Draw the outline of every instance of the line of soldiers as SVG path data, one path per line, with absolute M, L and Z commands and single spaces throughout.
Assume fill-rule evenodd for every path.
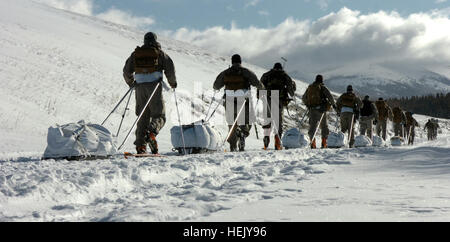
M 362 101 L 353 91 L 353 87 L 349 85 L 346 92 L 339 97 L 336 102 L 330 92 L 323 83 L 323 76 L 317 75 L 315 82 L 308 87 L 303 96 L 302 100 L 309 110 L 309 124 L 310 126 L 308 134 L 311 141 L 311 148 L 316 148 L 315 134 L 320 123 L 322 142 L 321 148 L 327 148 L 327 139 L 329 132 L 327 121 L 327 112 L 333 107 L 340 118 L 341 131 L 344 133 L 350 133 L 350 139 L 349 146 L 353 147 L 355 142 L 354 135 L 355 122 L 359 119 L 360 127 L 360 135 L 366 135 L 372 139 L 372 124 L 376 124 L 376 134 L 386 140 L 388 119 L 393 122 L 394 136 L 398 136 L 407 139 L 409 145 L 413 145 L 415 137 L 415 127 L 419 127 L 419 123 L 413 117 L 413 113 L 404 111 L 398 106 L 391 109 L 385 100 L 380 97 L 377 101 L 373 102 L 369 100 L 370 96 L 365 96 Z M 433 138 L 433 134 L 437 133 L 436 122 L 429 121 L 426 125 L 428 132 L 429 139 Z
M 295 83 L 283 69 L 282 63 L 275 63 L 273 69 L 263 75 L 260 81 L 251 70 L 242 66 L 242 61 L 240 55 L 236 54 L 231 57 L 232 65 L 218 75 L 213 85 L 214 90 L 225 89 L 225 103 L 227 122 L 229 126 L 229 136 L 227 140 L 229 142 L 231 151 L 245 151 L 245 139 L 249 136 L 252 125 L 250 121 L 251 108 L 250 101 L 251 94 L 250 87 L 254 85 L 258 90 L 258 99 L 262 99 L 269 111 L 271 122 L 263 127 L 265 131 L 264 144 L 264 149 L 269 148 L 271 128 L 275 129 L 275 150 L 282 150 L 281 139 L 283 131 L 283 111 L 294 97 L 296 88 Z M 327 138 L 329 134 L 327 113 L 333 107 L 340 118 L 341 132 L 351 132 L 350 147 L 354 145 L 354 125 L 356 120 L 360 120 L 360 133 L 372 137 L 372 125 L 375 121 L 377 135 L 382 134 L 384 141 L 386 137 L 387 118 L 393 121 L 395 135 L 409 137 L 409 144 L 414 144 L 415 128 L 419 126 L 417 121 L 413 118 L 411 112 L 404 113 L 398 106 L 391 110 L 385 101 L 381 98 L 373 104 L 367 95 L 362 101 L 353 91 L 352 86 L 348 86 L 347 91 L 338 98 L 336 102 L 328 89 L 324 85 L 322 75 L 317 75 L 315 81 L 307 89 L 302 98 L 303 102 L 308 107 L 310 129 L 308 133 L 311 141 L 311 148 L 316 148 L 315 135 L 320 124 L 322 139 L 322 148 L 327 148 Z M 154 154 L 158 153 L 158 147 L 156 137 L 166 122 L 165 109 L 162 92 L 162 86 L 158 84 L 163 81 L 163 72 L 166 77 L 171 88 L 175 89 L 177 85 L 174 63 L 168 55 L 161 50 L 156 34 L 150 32 L 144 35 L 144 45 L 136 48 L 127 60 L 123 69 L 123 75 L 126 82 L 130 87 L 135 87 L 136 93 L 136 115 L 143 115 L 137 124 L 135 145 L 137 153 L 147 153 L 147 144 Z M 143 110 L 152 93 L 154 96 L 147 108 Z M 245 115 L 244 122 L 235 122 Z M 435 137 L 437 132 L 429 133 L 429 137 Z M 275 110 L 278 108 L 278 112 L 270 112 L 271 108 Z M 266 90 L 264 95 L 260 95 L 261 90 Z M 433 125 L 426 124 L 427 129 Z
M 437 138 L 438 128 L 440 128 L 437 119 L 428 119 L 428 120 L 424 127 L 424 130 L 427 130 L 427 134 L 428 140 L 436 140 Z

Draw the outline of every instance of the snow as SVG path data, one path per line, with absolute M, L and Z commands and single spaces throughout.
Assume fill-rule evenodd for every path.
M 253 132 L 247 142 L 246 152 L 239 153 L 221 152 L 177 157 L 171 150 L 170 128 L 178 125 L 172 93 L 164 91 L 168 121 L 158 138 L 159 146 L 163 157 L 125 159 L 120 154 L 110 159 L 84 161 L 40 160 L 46 145 L 47 128 L 53 125 L 74 122 L 83 119 L 87 122 L 101 123 L 128 89 L 121 74 L 124 62 L 136 45 L 142 42 L 143 33 L 127 27 L 55 9 L 26 0 L 2 0 L 0 4 L 0 79 L 4 80 L 0 88 L 0 214 L 0 221 L 450 221 L 450 179 L 450 121 L 440 119 L 441 128 L 437 141 L 427 141 L 423 126 L 429 116 L 413 115 L 422 127 L 416 130 L 416 145 L 395 147 L 391 146 L 311 150 L 307 147 L 280 151 L 262 151 L 262 139 L 257 140 Z M 164 50 L 171 56 L 175 63 L 179 85 L 177 93 L 184 124 L 203 119 L 214 94 L 210 89 L 217 74 L 229 65 L 229 58 L 210 53 L 185 43 L 159 37 Z M 124 107 L 122 105 L 105 125 L 113 134 L 117 128 Z M 117 140 L 122 140 L 136 117 L 131 110 L 125 118 L 123 129 Z M 221 106 L 212 120 L 222 135 L 226 133 L 226 126 L 215 120 L 224 115 Z M 244 63 L 259 76 L 267 70 Z M 297 93 L 303 94 L 307 84 L 297 80 Z M 133 134 L 124 147 L 128 151 L 133 149 Z M 201 86 L 192 100 L 193 86 Z M 336 116 L 330 114 L 330 123 L 335 122 Z M 286 118 L 288 124 L 295 124 L 292 119 Z M 191 116 L 191 100 L 194 110 Z M 135 107 L 133 98 L 130 107 Z M 388 138 L 393 137 L 390 129 Z M 300 133 L 307 134 L 303 128 Z

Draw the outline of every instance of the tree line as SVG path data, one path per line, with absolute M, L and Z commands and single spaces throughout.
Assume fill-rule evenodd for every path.
M 439 118 L 443 118 L 450 119 L 450 93 L 445 94 L 443 93 L 436 94 L 432 94 L 421 96 L 416 96 L 397 98 L 391 98 L 387 100 L 388 104 L 392 107 L 399 106 L 404 110 L 413 112 L 415 114 L 420 114 Z

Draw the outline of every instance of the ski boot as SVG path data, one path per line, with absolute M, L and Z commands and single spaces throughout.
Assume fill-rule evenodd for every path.
M 151 150 L 152 154 L 158 154 L 158 145 L 156 139 L 156 135 L 154 133 L 150 132 L 148 132 L 146 136 L 146 140 Z
M 280 139 L 278 135 L 275 135 L 275 150 L 282 150 L 281 140 Z
M 243 135 L 239 137 L 239 146 L 238 144 L 239 148 L 240 153 L 241 152 L 245 150 L 245 135 L 244 137 Z
M 311 143 L 311 149 L 316 149 L 316 140 L 315 137 Z
M 321 148 L 327 148 L 327 138 L 322 138 L 322 141 Z
M 144 145 L 140 146 L 136 146 L 137 155 L 138 154 L 145 154 L 147 153 L 146 146 L 147 145 Z
M 264 150 L 267 150 L 270 142 L 270 137 L 269 136 L 265 136 L 263 139 L 264 145 Z

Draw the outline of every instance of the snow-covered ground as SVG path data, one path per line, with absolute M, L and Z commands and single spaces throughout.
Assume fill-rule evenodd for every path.
M 122 26 L 40 5 L 27 0 L 1 0 L 0 5 L 0 77 L 3 81 L 0 90 L 0 221 L 328 221 L 399 221 L 450 221 L 450 179 L 450 121 L 440 120 L 442 129 L 437 141 L 427 141 L 423 130 L 419 128 L 415 146 L 350 149 L 299 149 L 279 151 L 261 151 L 262 141 L 256 139 L 253 131 L 247 142 L 248 151 L 243 153 L 220 152 L 212 154 L 181 156 L 172 156 L 169 129 L 175 122 L 173 97 L 169 91 L 165 93 L 169 121 L 158 138 L 162 153 L 168 156 L 157 158 L 125 159 L 120 156 L 107 160 L 71 161 L 39 160 L 46 146 L 47 128 L 56 123 L 63 124 L 84 119 L 89 122 L 101 123 L 127 89 L 122 77 L 123 63 L 135 46 L 140 44 L 144 33 Z M 184 43 L 160 37 L 163 48 L 175 62 L 179 84 L 179 103 L 189 106 L 193 85 L 202 85 L 199 95 L 205 93 L 207 102 L 213 94 L 210 90 L 216 75 L 230 64 L 229 58 L 210 53 Z M 204 117 L 208 104 L 197 99 L 194 119 Z M 135 117 L 134 112 L 128 112 L 119 141 L 129 129 Z M 115 133 L 122 109 L 105 124 Z M 297 80 L 298 94 L 302 94 L 307 84 Z M 244 63 L 260 76 L 266 70 Z M 133 135 L 124 148 L 133 150 Z M 428 117 L 416 115 L 421 127 Z M 216 127 L 224 133 L 225 127 L 219 123 Z M 186 123 L 192 121 L 187 117 L 182 119 Z M 224 112 L 220 108 L 217 117 Z

